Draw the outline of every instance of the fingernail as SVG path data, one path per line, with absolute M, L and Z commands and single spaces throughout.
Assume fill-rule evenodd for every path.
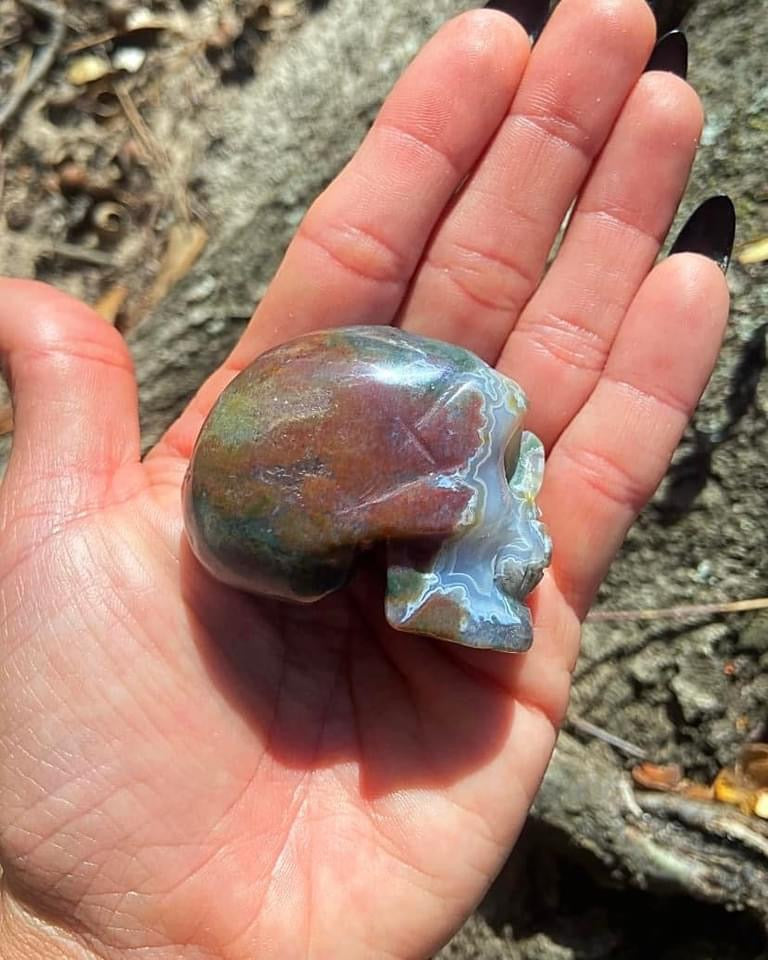
M 688 46 L 685 34 L 679 30 L 674 30 L 667 33 L 658 40 L 645 67 L 645 71 L 659 70 L 673 73 L 684 79 L 687 75 L 688 59 Z
M 653 12 L 657 23 L 657 28 L 660 35 L 679 27 L 681 22 L 689 12 L 695 0 L 647 0 L 648 4 Z
M 670 255 L 678 253 L 689 252 L 701 254 L 715 261 L 725 273 L 729 264 L 733 247 L 735 230 L 735 211 L 731 199 L 723 194 L 708 199 L 701 204 L 686 221 L 670 250 Z
M 484 8 L 498 10 L 508 14 L 519 21 L 534 42 L 545 26 L 549 15 L 549 0 L 489 0 Z

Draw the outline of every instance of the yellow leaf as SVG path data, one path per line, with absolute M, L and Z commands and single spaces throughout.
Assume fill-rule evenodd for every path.
M 768 235 L 748 244 L 741 249 L 737 256 L 739 262 L 745 265 L 759 263 L 768 260 Z
M 158 273 L 148 295 L 148 306 L 153 306 L 163 299 L 178 282 L 185 276 L 202 252 L 207 242 L 208 236 L 201 224 L 181 222 L 173 224 L 169 231 L 167 247 Z
M 119 285 L 115 285 L 105 292 L 94 305 L 94 310 L 98 313 L 110 324 L 114 324 L 120 309 L 128 293 L 127 288 Z

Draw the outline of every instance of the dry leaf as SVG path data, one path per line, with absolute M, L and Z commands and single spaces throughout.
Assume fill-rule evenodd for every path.
M 690 799 L 708 801 L 714 800 L 714 788 L 694 781 L 682 780 L 680 788 L 678 792 Z
M 160 302 L 187 273 L 201 254 L 207 242 L 208 235 L 200 223 L 175 223 L 169 230 L 167 247 L 158 273 L 148 294 L 147 307 L 151 307 Z
M 768 260 L 768 235 L 744 246 L 740 251 L 737 256 L 738 261 L 744 265 L 760 263 Z
M 75 86 L 82 86 L 104 77 L 113 72 L 111 64 L 104 58 L 91 54 L 85 54 L 74 59 L 69 65 L 66 72 L 66 79 Z
M 103 317 L 105 321 L 114 325 L 118 314 L 128 292 L 127 288 L 119 285 L 115 285 L 105 292 L 94 305 L 94 310 Z
M 754 807 L 753 812 L 759 818 L 768 820 L 768 790 L 760 790 L 757 795 Z
M 736 767 L 721 769 L 711 786 L 689 780 L 683 777 L 681 768 L 675 764 L 662 765 L 643 763 L 632 768 L 631 775 L 637 785 L 646 789 L 674 793 L 696 800 L 714 801 L 736 807 L 745 815 L 752 815 L 768 820 L 768 743 L 748 743 L 743 746 Z
M 297 6 L 295 0 L 273 0 L 270 6 L 270 11 L 273 16 L 277 18 L 285 18 L 295 16 L 297 12 Z
M 734 806 L 740 809 L 742 813 L 749 814 L 755 810 L 757 797 L 755 792 L 746 787 L 733 770 L 726 768 L 719 772 L 713 784 L 714 796 L 717 801 Z
M 682 782 L 682 771 L 679 765 L 675 764 L 660 765 L 651 763 L 642 763 L 632 768 L 631 773 L 633 780 L 639 785 L 647 789 L 666 791 L 676 791 Z

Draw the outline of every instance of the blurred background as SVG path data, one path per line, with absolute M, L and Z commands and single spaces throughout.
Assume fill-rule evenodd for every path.
M 648 960 L 754 960 L 768 956 L 768 461 L 766 342 L 768 318 L 768 0 L 657 0 L 659 32 L 682 26 L 690 46 L 689 78 L 704 102 L 706 120 L 699 155 L 677 225 L 709 194 L 728 193 L 738 211 L 736 246 L 729 276 L 733 299 L 728 335 L 716 373 L 662 487 L 631 532 L 599 595 L 593 621 L 587 624 L 569 720 L 522 840 L 484 904 L 440 956 L 445 960 Z M 397 75 L 444 19 L 475 4 L 452 0 L 268 0 L 77 0 L 0 0 L 0 264 L 4 273 L 47 280 L 87 301 L 126 335 L 134 354 L 140 384 L 144 443 L 151 444 L 230 349 L 262 294 L 306 208 L 354 151 Z M 10 445 L 12 416 L 6 393 L 0 391 L 0 471 Z

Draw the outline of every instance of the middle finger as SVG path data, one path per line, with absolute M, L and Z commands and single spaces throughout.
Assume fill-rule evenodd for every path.
M 486 153 L 435 231 L 399 318 L 404 328 L 466 346 L 493 364 L 520 311 L 536 287 L 562 219 L 608 135 L 628 95 L 646 63 L 655 38 L 655 22 L 645 0 L 561 0 L 534 50 L 510 111 Z

